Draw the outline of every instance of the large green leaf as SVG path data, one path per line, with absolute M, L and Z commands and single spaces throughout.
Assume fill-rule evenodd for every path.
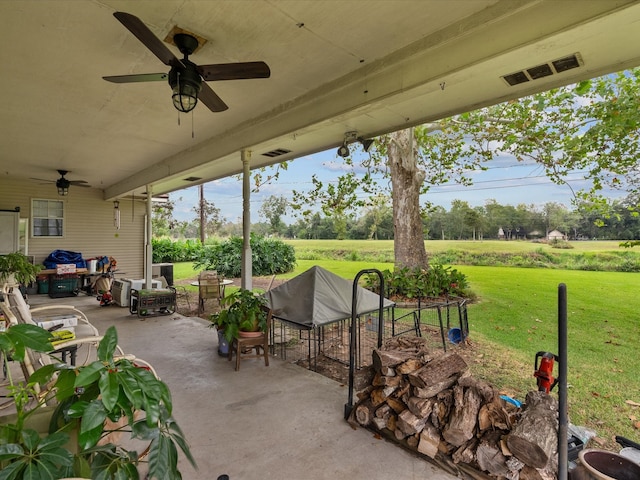
M 112 363 L 115 350 L 117 346 L 117 332 L 114 326 L 110 326 L 105 333 L 105 334 L 99 344 L 97 353 L 99 360 L 105 362 Z
M 20 478 L 19 474 L 20 474 L 26 465 L 22 462 L 15 462 L 9 464 L 0 471 L 0 480 L 14 480 Z
M 141 408 L 143 400 L 142 390 L 138 381 L 134 378 L 127 376 L 121 375 L 117 377 L 119 382 L 128 401 L 136 408 Z
M 18 444 L 15 444 L 0 444 L 0 461 L 10 460 L 18 457 L 24 454 L 24 450 L 22 446 Z
M 117 373 L 104 370 L 101 373 L 99 383 L 101 399 L 105 409 L 109 411 L 113 409 L 117 402 L 120 388 L 117 377 Z
M 97 381 L 100 377 L 100 372 L 106 370 L 105 366 L 101 361 L 96 361 L 92 363 L 81 368 L 75 380 L 74 387 L 83 387 Z
M 51 337 L 51 333 L 44 329 L 35 325 L 29 324 L 18 324 L 10 327 L 5 333 L 13 343 L 22 345 L 32 350 L 40 352 L 49 352 L 54 349 L 50 342 Z

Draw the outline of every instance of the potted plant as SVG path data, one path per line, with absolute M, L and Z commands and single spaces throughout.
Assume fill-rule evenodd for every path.
M 263 307 L 266 305 L 266 300 L 263 296 L 259 296 L 249 290 L 243 289 L 239 289 L 224 297 L 221 302 L 223 307 L 227 306 L 229 307 L 209 316 L 213 326 L 223 333 L 225 340 L 229 343 L 241 336 L 241 332 L 247 332 L 266 331 L 267 326 L 266 322 L 267 318 L 267 313 Z
M 15 401 L 16 415 L 0 417 L 0 466 L 2 478 L 13 479 L 37 478 L 58 479 L 72 476 L 107 480 L 124 478 L 139 479 L 138 466 L 147 462 L 148 478 L 182 479 L 177 464 L 179 447 L 195 468 L 195 463 L 181 430 L 171 416 L 172 402 L 168 387 L 151 372 L 129 359 L 116 357 L 117 334 L 114 327 L 109 327 L 97 349 L 97 360 L 85 366 L 72 366 L 59 362 L 46 365 L 30 376 L 27 384 L 11 381 L 10 394 Z M 51 333 L 34 325 L 18 324 L 0 333 L 0 350 L 15 360 L 24 360 L 25 349 L 46 353 L 52 351 Z M 126 446 L 127 436 L 142 439 L 149 448 L 145 458 L 141 460 L 141 452 Z M 39 433 L 33 421 L 43 416 L 50 427 Z M 36 385 L 53 385 L 49 393 L 43 398 L 36 394 Z M 39 399 L 33 408 L 27 408 L 29 398 Z M 54 408 L 45 404 L 55 397 L 58 403 Z M 108 435 L 119 434 L 121 438 L 108 440 Z
M 19 252 L 0 255 L 0 284 L 13 286 L 21 284 L 25 286 L 35 281 L 37 273 L 40 271 L 40 266 L 32 264 L 26 256 Z

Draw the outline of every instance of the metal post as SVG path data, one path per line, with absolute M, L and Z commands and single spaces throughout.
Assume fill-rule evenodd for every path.
M 384 290 L 384 278 L 382 273 L 376 269 L 370 269 L 366 270 L 361 270 L 356 276 L 353 281 L 352 306 L 349 349 L 349 375 L 348 402 L 345 406 L 344 417 L 347 421 L 353 408 L 354 371 L 356 359 L 356 343 L 357 338 L 356 333 L 357 304 L 358 282 L 359 278 L 364 274 L 369 273 L 374 273 L 378 275 L 380 282 L 380 292 L 378 324 L 378 338 L 377 345 L 379 349 L 382 345 L 383 326 Z
M 568 407 L 567 394 L 567 298 L 566 285 L 561 283 L 558 287 L 558 337 L 559 371 L 558 383 L 559 407 L 558 414 L 559 418 L 558 437 L 558 480 L 567 480 L 568 476 L 568 417 L 567 413 Z

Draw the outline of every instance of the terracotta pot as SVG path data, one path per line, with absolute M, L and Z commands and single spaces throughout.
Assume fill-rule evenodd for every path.
M 248 338 L 255 338 L 259 337 L 264 333 L 260 331 L 254 332 L 239 331 L 239 337 Z

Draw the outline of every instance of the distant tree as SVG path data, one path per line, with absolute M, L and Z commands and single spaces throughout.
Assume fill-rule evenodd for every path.
M 205 237 L 214 235 L 218 230 L 222 223 L 222 219 L 220 211 L 213 202 L 204 199 L 191 209 L 197 216 L 196 220 L 201 222 L 200 228 L 204 228 L 204 235 Z M 202 230 L 201 233 L 201 239 L 202 237 Z M 202 214 L 201 211 L 201 206 L 202 208 Z
M 328 183 L 325 188 L 324 183 L 318 179 L 315 173 L 312 177 L 312 181 L 314 188 L 311 194 L 314 198 L 320 202 L 322 211 L 326 216 L 332 218 L 335 234 L 337 239 L 345 239 L 347 235 L 347 219 L 353 217 L 358 207 L 362 206 L 362 202 L 358 198 L 356 194 L 358 183 L 353 172 L 340 176 L 337 182 Z M 293 191 L 294 202 L 293 207 L 297 210 L 301 209 L 300 205 L 308 203 L 304 197 L 309 194 Z M 308 217 L 315 214 L 311 209 L 302 212 L 303 215 Z
M 172 230 L 177 223 L 173 217 L 173 212 L 175 208 L 175 200 L 168 199 L 166 202 L 152 202 L 152 231 L 154 237 L 171 236 Z
M 286 212 L 289 204 L 286 198 L 283 196 L 270 195 L 263 203 L 259 211 L 260 215 L 267 219 L 270 225 L 272 234 L 280 234 L 283 230 L 285 226 L 282 217 Z

